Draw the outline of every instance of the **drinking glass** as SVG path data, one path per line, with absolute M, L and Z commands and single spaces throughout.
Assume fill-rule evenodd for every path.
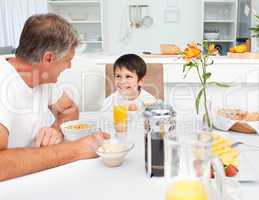
M 115 131 L 117 136 L 125 136 L 127 132 L 128 122 L 128 101 L 125 99 L 121 97 L 119 97 L 115 99 L 113 106 L 113 118 Z

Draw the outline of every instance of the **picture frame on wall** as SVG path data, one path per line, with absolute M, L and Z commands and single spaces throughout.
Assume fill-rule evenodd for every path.
M 178 8 L 173 8 L 175 9 L 169 8 L 171 9 L 165 9 L 164 12 L 164 23 L 178 23 L 180 19 L 180 13 Z

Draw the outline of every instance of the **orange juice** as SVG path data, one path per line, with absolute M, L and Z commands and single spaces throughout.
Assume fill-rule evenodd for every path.
M 115 125 L 116 132 L 126 132 L 127 128 L 128 114 L 128 107 L 123 105 L 117 105 L 113 107 L 114 127 Z
M 169 188 L 166 194 L 166 200 L 208 200 L 208 196 L 203 185 L 202 184 L 199 180 L 179 180 L 175 182 L 174 182 Z

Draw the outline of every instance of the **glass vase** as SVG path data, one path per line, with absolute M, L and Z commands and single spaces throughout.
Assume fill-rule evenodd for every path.
M 204 98 L 200 103 L 197 115 L 198 125 L 198 130 L 200 130 L 204 132 L 212 132 L 213 128 L 212 119 L 212 104 L 210 100 L 204 101 Z

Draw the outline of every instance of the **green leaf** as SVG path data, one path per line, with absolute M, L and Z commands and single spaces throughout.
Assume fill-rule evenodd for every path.
M 199 92 L 197 96 L 196 97 L 195 104 L 196 108 L 196 112 L 198 115 L 199 110 L 199 106 L 201 97 L 204 91 L 204 88 L 202 88 Z
M 222 83 L 216 82 L 210 82 L 207 84 L 211 85 L 215 85 L 219 87 L 225 88 L 232 87 L 230 85 Z
M 196 63 L 195 63 L 191 61 L 183 65 L 183 71 L 184 73 L 187 69 L 189 72 L 190 69 L 196 66 Z
M 207 51 L 209 46 L 209 42 L 205 41 L 203 41 L 203 47 L 205 51 Z
M 214 64 L 214 60 L 213 60 L 207 65 L 213 65 Z
M 205 82 L 210 78 L 211 74 L 212 73 L 209 72 L 205 73 L 202 75 L 204 82 Z

